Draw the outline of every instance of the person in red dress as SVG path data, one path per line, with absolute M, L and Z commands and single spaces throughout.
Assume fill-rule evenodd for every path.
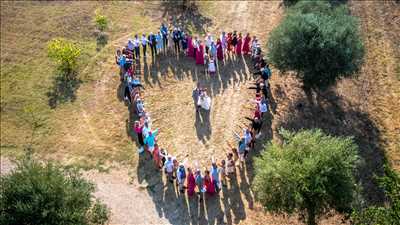
M 153 158 L 155 165 L 156 169 L 161 169 L 161 168 L 160 161 L 161 163 L 160 157 L 160 153 L 159 149 L 158 144 L 155 144 L 153 152 Z
M 217 42 L 217 58 L 219 61 L 223 61 L 224 56 L 222 43 L 220 39 L 218 37 Z
M 230 31 L 227 36 L 227 48 L 228 54 L 232 49 L 232 34 Z
M 237 55 L 241 55 L 242 53 L 242 35 L 240 32 L 237 39 L 236 49 L 236 53 Z
M 247 33 L 246 38 L 245 36 L 244 41 L 242 49 L 244 55 L 248 55 L 250 51 L 250 44 L 251 38 L 249 33 Z
M 194 175 L 191 169 L 191 168 L 186 169 L 188 170 L 187 183 L 187 192 L 189 197 L 192 197 L 195 191 L 196 184 L 195 181 Z
M 196 53 L 196 64 L 199 65 L 204 65 L 204 46 L 202 42 L 200 41 L 198 48 L 198 51 Z
M 204 187 L 205 189 L 207 194 L 212 195 L 215 193 L 215 188 L 212 180 L 210 176 L 210 173 L 207 169 L 205 172 L 204 179 L 203 177 L 204 181 Z

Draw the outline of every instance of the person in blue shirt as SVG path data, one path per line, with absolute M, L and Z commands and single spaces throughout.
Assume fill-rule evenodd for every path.
M 212 163 L 211 172 L 211 177 L 214 185 L 215 191 L 215 192 L 219 192 L 220 188 L 219 190 L 219 177 L 220 171 L 216 163 L 214 162 Z
M 154 59 L 154 56 L 157 52 L 157 45 L 156 36 L 152 33 L 150 33 L 148 37 L 148 43 L 150 47 L 152 56 Z
M 161 50 L 163 49 L 163 34 L 162 36 L 160 32 L 158 32 L 158 34 L 156 36 L 157 47 L 157 51 L 158 53 L 162 51 Z
M 160 29 L 161 34 L 163 39 L 163 45 L 164 47 L 168 46 L 168 30 L 167 26 L 163 23 L 162 22 Z
M 158 134 L 158 129 L 156 129 L 156 130 L 152 132 L 150 131 L 146 137 L 144 141 L 144 144 L 146 144 L 148 148 L 148 150 L 151 154 L 153 152 L 156 141 L 155 138 Z
M 178 168 L 176 172 L 177 178 L 177 182 L 179 189 L 180 193 L 184 194 L 184 184 L 186 177 L 186 173 L 184 165 L 181 163 Z

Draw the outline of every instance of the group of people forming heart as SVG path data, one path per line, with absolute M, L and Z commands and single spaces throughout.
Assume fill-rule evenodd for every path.
M 269 109 L 268 100 L 269 79 L 271 75 L 271 71 L 263 56 L 261 48 L 255 36 L 252 41 L 248 33 L 242 41 L 242 34 L 235 31 L 227 34 L 223 31 L 215 42 L 212 35 L 208 34 L 203 42 L 197 37 L 193 38 L 178 27 L 169 29 L 163 23 L 156 35 L 151 33 L 146 37 L 145 33 L 140 40 L 136 34 L 134 40 L 129 39 L 127 44 L 122 51 L 118 49 L 115 57 L 116 63 L 120 68 L 120 76 L 125 88 L 125 99 L 138 118 L 134 123 L 133 129 L 137 136 L 137 140 L 140 147 L 138 151 L 141 154 L 149 154 L 153 160 L 156 169 L 164 170 L 168 180 L 173 183 L 175 179 L 180 192 L 184 193 L 186 188 L 188 196 L 194 196 L 196 188 L 201 199 L 204 192 L 210 195 L 217 193 L 226 185 L 226 179 L 236 176 L 236 166 L 242 167 L 250 151 L 254 146 L 256 139 L 260 138 L 263 120 Z M 150 115 L 145 108 L 140 89 L 144 88 L 140 81 L 140 74 L 135 73 L 135 61 L 140 60 L 140 47 L 142 45 L 143 57 L 146 57 L 146 45 L 151 49 L 152 56 L 174 49 L 176 54 L 184 53 L 188 57 L 194 57 L 197 64 L 211 63 L 216 66 L 217 61 L 223 60 L 225 56 L 232 54 L 240 54 L 251 57 L 253 65 L 255 78 L 254 86 L 248 88 L 256 90 L 255 99 L 251 100 L 255 105 L 253 117 L 245 117 L 251 122 L 248 127 L 243 127 L 243 134 L 233 133 L 237 141 L 236 147 L 228 144 L 231 151 L 227 153 L 226 158 L 219 161 L 212 159 L 210 170 L 206 169 L 202 172 L 199 168 L 192 168 L 185 162 L 179 163 L 177 159 L 157 144 L 158 129 L 153 130 Z M 198 85 L 193 91 L 196 111 L 199 107 L 210 111 L 211 101 L 205 90 Z M 215 73 L 215 67 L 209 66 L 207 71 L 211 74 Z

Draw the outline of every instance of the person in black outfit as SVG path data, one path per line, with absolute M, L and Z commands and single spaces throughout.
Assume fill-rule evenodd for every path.
M 253 119 L 252 119 L 249 117 L 244 117 L 248 120 L 252 122 L 252 124 L 251 125 L 255 133 L 255 135 L 258 135 L 260 132 L 262 127 L 263 121 L 256 117 Z
M 180 37 L 180 31 L 176 28 L 174 28 L 173 35 L 173 39 L 174 43 L 175 53 L 178 54 L 180 50 L 180 43 L 179 45 Z
M 238 42 L 237 35 L 237 31 L 234 31 L 232 36 L 232 40 L 233 52 L 237 51 L 236 50 L 236 46 Z
M 149 43 L 148 41 L 151 51 L 152 56 L 153 58 L 156 53 L 157 53 L 156 48 L 156 44 L 157 44 L 155 35 L 152 33 L 150 33 L 148 37 L 148 39 Z
M 256 82 L 255 85 L 257 86 L 253 87 L 248 87 L 248 89 L 256 89 L 256 94 L 260 94 L 262 91 L 262 93 L 265 97 L 267 100 L 268 96 L 268 87 L 266 85 L 265 86 L 263 82 Z

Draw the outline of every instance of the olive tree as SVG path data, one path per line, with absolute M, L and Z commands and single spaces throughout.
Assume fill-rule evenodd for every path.
M 289 9 L 286 16 L 278 27 L 273 30 L 267 44 L 268 52 L 268 57 L 273 65 L 283 71 L 293 70 L 303 82 L 306 89 L 313 88 L 323 89 L 333 84 L 340 78 L 349 76 L 357 72 L 363 61 L 364 50 L 363 43 L 358 30 L 358 24 L 357 19 L 350 15 L 348 9 L 344 5 L 336 7 L 327 2 L 321 1 L 301 1 Z
M 78 59 L 81 54 L 81 50 L 76 44 L 71 41 L 64 39 L 60 38 L 56 38 L 51 40 L 48 44 L 47 48 L 48 52 L 48 57 L 57 63 L 58 68 L 62 74 L 64 76 L 68 79 L 72 78 L 72 77 L 76 71 L 78 63 Z
M 253 187 L 257 200 L 261 202 L 265 209 L 272 212 L 283 213 L 289 213 L 298 212 L 306 218 L 307 224 L 316 224 L 316 220 L 318 216 L 332 209 L 342 212 L 349 212 L 356 186 L 353 174 L 358 160 L 357 147 L 352 138 L 334 137 L 325 134 L 320 130 L 307 130 L 296 133 L 290 132 L 282 129 L 280 132 L 283 138 L 283 144 L 269 143 L 259 158 L 256 158 L 255 165 L 255 178 L 253 183 Z
M 2 177 L 0 181 L 1 186 L 0 195 L 0 224 L 7 225 L 29 225 L 33 224 L 48 225 L 61 225 L 65 224 L 84 225 L 105 224 L 108 219 L 108 210 L 106 206 L 93 198 L 94 185 L 82 178 L 77 171 L 71 170 L 63 170 L 60 166 L 50 163 L 43 165 L 31 160 L 23 160 L 15 170 L 9 174 Z

